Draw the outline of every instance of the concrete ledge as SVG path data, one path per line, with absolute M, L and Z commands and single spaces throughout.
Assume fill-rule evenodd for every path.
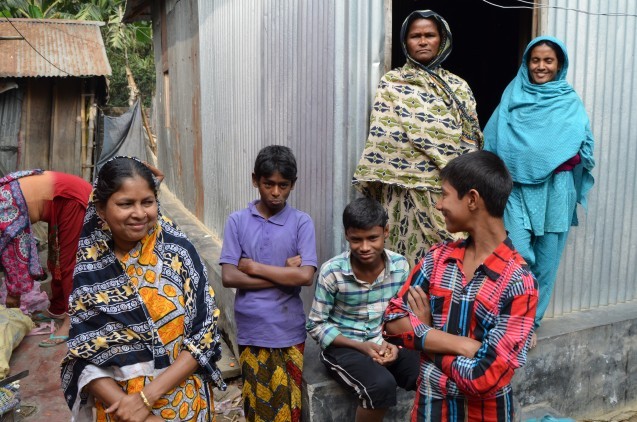
M 588 311 L 584 311 L 546 320 L 538 331 L 538 346 L 529 353 L 526 366 L 516 372 L 512 383 L 520 419 L 539 418 L 548 414 L 555 417 L 585 418 L 625 408 L 637 402 L 637 307 L 635 302 Z M 306 344 L 303 378 L 303 420 L 319 422 L 353 420 L 358 401 L 330 377 L 318 358 L 319 346 L 309 338 Z M 385 421 L 408 421 L 415 393 L 400 390 L 398 405 L 388 411 Z
M 307 422 L 311 421 L 332 422 L 353 421 L 355 417 L 355 412 L 358 405 L 358 400 L 333 379 L 329 375 L 326 369 L 319 359 L 320 348 L 313 339 L 308 338 L 305 345 L 303 376 L 303 389 L 302 420 Z M 399 388 L 397 405 L 388 410 L 384 420 L 388 422 L 395 421 L 408 421 L 416 392 L 408 392 Z
M 524 410 L 540 403 L 546 403 L 562 415 L 573 418 L 583 418 L 611 412 L 631 405 L 637 401 L 637 303 L 632 302 L 574 313 L 544 321 L 538 332 L 538 346 L 530 352 L 525 367 L 517 371 L 513 381 L 514 392 Z

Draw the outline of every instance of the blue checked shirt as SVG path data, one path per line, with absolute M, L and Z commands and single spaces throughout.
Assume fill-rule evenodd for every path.
M 349 250 L 327 261 L 320 270 L 311 311 L 306 326 L 307 331 L 320 345 L 323 350 L 330 345 L 338 335 L 362 342 L 369 341 L 381 344 L 383 340 L 382 335 L 383 314 L 391 299 L 403 285 L 409 273 L 409 265 L 406 259 L 401 255 L 385 249 L 385 270 L 372 284 L 356 279 L 351 264 Z

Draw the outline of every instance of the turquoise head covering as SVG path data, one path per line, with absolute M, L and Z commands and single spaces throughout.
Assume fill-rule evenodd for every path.
M 589 171 L 594 167 L 593 150 L 593 139 L 587 113 L 581 100 L 570 84 L 565 80 L 569 64 L 566 46 L 556 38 L 548 36 L 540 36 L 531 41 L 525 51 L 522 63 L 516 76 L 505 89 L 500 103 L 489 120 L 484 131 L 485 144 L 484 149 L 494 152 L 505 162 L 515 182 L 525 184 L 538 184 L 548 179 L 557 167 L 579 153 L 582 161 L 573 171 L 578 191 L 578 201 L 585 205 L 587 191 L 593 186 L 593 178 Z M 542 84 L 533 84 L 529 76 L 528 62 L 531 50 L 542 41 L 552 41 L 563 51 L 564 60 L 553 81 Z
M 401 40 L 403 52 L 408 61 L 420 68 L 428 70 L 437 68 L 449 55 L 452 49 L 452 35 L 448 24 L 445 19 L 436 13 L 430 10 L 419 10 L 411 13 L 404 21 L 401 30 Z M 435 21 L 439 29 L 441 40 L 438 53 L 431 62 L 426 65 L 415 60 L 409 55 L 406 44 L 406 38 L 409 27 L 413 21 L 418 19 L 430 19 Z

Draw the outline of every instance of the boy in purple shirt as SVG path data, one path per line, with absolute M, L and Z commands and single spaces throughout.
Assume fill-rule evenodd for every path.
M 247 208 L 231 214 L 226 224 L 220 262 L 222 266 L 222 282 L 225 287 L 236 288 L 235 315 L 243 381 L 244 410 L 247 421 L 266 420 L 301 421 L 301 382 L 304 344 L 306 336 L 303 304 L 300 298 L 301 286 L 311 286 L 317 265 L 314 224 L 308 215 L 286 204 L 287 199 L 295 185 L 297 170 L 295 157 L 289 147 L 274 145 L 263 148 L 256 158 L 252 180 L 261 198 L 250 203 Z

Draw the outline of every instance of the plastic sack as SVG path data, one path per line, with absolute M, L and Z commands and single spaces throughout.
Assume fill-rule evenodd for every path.
M 20 298 L 20 310 L 26 314 L 33 314 L 48 309 L 50 305 L 50 302 L 47 293 L 41 290 L 41 283 L 36 281 L 33 286 L 32 290 L 26 293 L 23 293 Z M 6 286 L 3 277 L 0 283 L 0 304 L 5 306 L 7 293 Z
M 26 334 L 34 328 L 34 323 L 29 317 L 22 313 L 20 309 L 14 308 L 7 308 L 0 305 L 0 379 L 6 378 L 10 371 L 9 362 L 13 351 L 20 343 Z

